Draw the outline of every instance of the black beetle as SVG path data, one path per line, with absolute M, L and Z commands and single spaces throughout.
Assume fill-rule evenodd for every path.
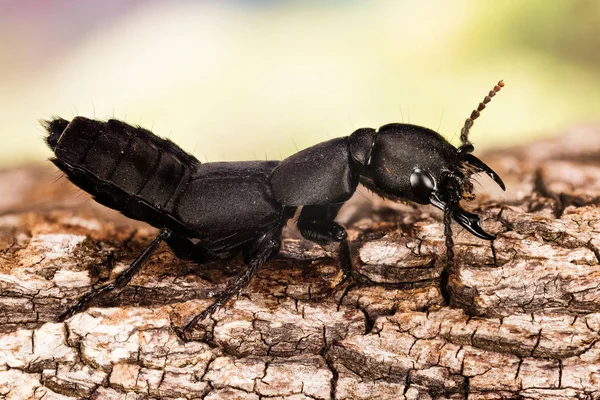
M 160 138 L 149 131 L 112 119 L 105 122 L 77 116 L 71 121 L 56 117 L 43 123 L 48 133 L 46 140 L 56 157 L 50 160 L 75 184 L 92 195 L 99 203 L 119 211 L 131 218 L 144 221 L 160 229 L 160 233 L 133 263 L 109 283 L 92 290 L 61 316 L 63 320 L 88 307 L 93 298 L 126 285 L 149 257 L 161 241 L 165 240 L 179 258 L 202 263 L 212 260 L 227 259 L 241 252 L 248 267 L 217 295 L 213 303 L 184 327 L 186 331 L 224 304 L 244 287 L 264 262 L 278 252 L 282 227 L 302 207 L 297 223 L 298 230 L 305 238 L 322 245 L 338 242 L 343 278 L 337 287 L 351 276 L 351 258 L 345 229 L 334 221 L 341 207 L 353 194 L 360 183 L 384 198 L 434 205 L 444 211 L 444 217 L 448 268 L 453 262 L 451 219 L 481 239 L 491 240 L 495 237 L 482 230 L 478 216 L 461 208 L 458 201 L 473 199 L 471 175 L 482 172 L 487 174 L 505 190 L 503 182 L 494 171 L 471 153 L 475 149 L 468 139 L 469 129 L 484 107 L 504 85 L 501 80 L 465 122 L 460 135 L 462 146 L 455 148 L 435 131 L 415 125 L 395 123 L 384 125 L 380 129 L 362 128 L 346 137 L 336 138 L 305 149 L 281 161 L 217 162 L 203 164 L 170 141 Z

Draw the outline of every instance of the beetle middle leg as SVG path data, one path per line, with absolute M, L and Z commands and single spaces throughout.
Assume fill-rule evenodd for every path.
M 339 243 L 339 256 L 343 275 L 341 280 L 332 289 L 328 290 L 326 294 L 334 292 L 352 277 L 352 263 L 346 230 L 334 221 L 334 220 L 343 204 L 337 204 L 333 205 L 322 205 L 304 206 L 298 219 L 297 225 L 299 230 L 303 237 L 320 245 L 325 245 L 333 243 Z
M 143 251 L 126 269 L 119 273 L 115 279 L 109 283 L 93 289 L 88 293 L 81 297 L 76 304 L 58 317 L 58 321 L 61 322 L 69 318 L 75 314 L 88 308 L 93 300 L 97 297 L 121 288 L 127 285 L 156 249 L 160 242 L 169 238 L 172 232 L 169 229 L 163 228 L 158 235 Z
M 246 254 L 245 261 L 248 267 L 236 277 L 229 282 L 226 288 L 215 296 L 215 300 L 201 313 L 193 317 L 183 328 L 184 335 L 197 323 L 210 315 L 220 307 L 226 304 L 231 298 L 239 293 L 249 282 L 259 268 L 270 258 L 277 253 L 280 247 L 280 241 L 274 233 L 271 232 L 262 236 L 249 250 Z

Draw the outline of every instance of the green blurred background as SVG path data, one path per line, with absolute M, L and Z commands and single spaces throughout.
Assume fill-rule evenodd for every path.
M 377 127 L 390 122 L 410 122 L 435 129 L 456 143 L 463 120 L 500 78 L 507 84 L 476 123 L 471 137 L 479 148 L 512 144 L 562 132 L 578 124 L 598 124 L 600 105 L 600 2 L 595 0 L 513 1 L 357 1 L 89 1 L 67 0 L 35 1 L 0 1 L 0 167 L 45 160 L 51 153 L 44 147 L 39 119 L 57 115 L 68 118 L 78 115 L 100 118 L 114 117 L 145 126 L 161 136 L 167 136 L 202 160 L 279 159 L 327 138 L 347 135 L 361 126 Z

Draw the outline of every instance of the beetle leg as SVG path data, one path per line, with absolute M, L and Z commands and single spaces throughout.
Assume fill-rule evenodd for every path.
M 226 288 L 215 296 L 215 300 L 201 313 L 193 317 L 192 320 L 183 327 L 183 335 L 199 322 L 203 320 L 214 312 L 220 307 L 226 304 L 231 298 L 239 293 L 249 282 L 259 268 L 271 257 L 277 253 L 280 247 L 280 241 L 274 238 L 272 234 L 263 236 L 259 242 L 254 246 L 255 250 L 252 254 L 248 256 L 246 269 L 228 284 Z
M 440 289 L 442 296 L 447 304 L 450 304 L 451 298 L 451 293 L 452 289 L 450 285 L 450 276 L 455 273 L 454 266 L 454 260 L 455 256 L 454 251 L 454 243 L 451 222 L 452 224 L 452 216 L 453 212 L 451 207 L 444 209 L 444 229 L 446 252 L 447 260 L 446 258 L 446 263 L 440 275 Z
M 343 275 L 341 281 L 335 287 L 328 291 L 328 293 L 333 292 L 345 283 L 352 275 L 352 263 L 346 230 L 341 226 L 333 221 L 342 205 L 337 203 L 336 205 L 320 206 L 304 206 L 297 223 L 298 228 L 303 237 L 320 245 L 325 245 L 333 243 L 339 243 L 339 255 Z
M 126 269 L 119 273 L 115 279 L 109 283 L 92 290 L 80 298 L 76 304 L 58 317 L 58 321 L 61 322 L 69 318 L 75 314 L 88 308 L 93 299 L 106 293 L 112 292 L 113 290 L 120 289 L 127 285 L 155 250 L 160 242 L 167 239 L 172 234 L 169 229 L 163 228 L 158 235 L 143 251 Z
M 338 224 L 332 221 L 327 222 L 317 221 L 302 221 L 298 220 L 298 227 L 303 237 L 320 245 L 325 245 L 337 242 L 339 243 L 339 254 L 341 266 L 343 274 L 342 280 L 344 280 L 352 274 L 352 264 L 346 230 Z
M 177 257 L 182 260 L 188 260 L 193 261 L 198 264 L 203 264 L 212 260 L 213 258 L 203 246 L 199 243 L 195 244 L 187 238 L 173 233 L 171 236 L 165 239 L 166 242 Z

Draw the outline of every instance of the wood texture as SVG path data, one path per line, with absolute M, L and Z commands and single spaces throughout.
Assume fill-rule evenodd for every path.
M 349 228 L 356 270 L 375 284 L 342 291 L 324 300 L 318 296 L 340 278 L 335 249 L 324 249 L 301 240 L 289 229 L 280 255 L 265 266 L 241 296 L 197 327 L 188 343 L 176 336 L 172 327 L 182 325 L 209 303 L 208 299 L 240 269 L 239 261 L 199 266 L 179 260 L 163 245 L 127 288 L 61 324 L 55 318 L 93 285 L 111 278 L 134 258 L 157 232 L 143 223 L 132 221 L 98 205 L 64 180 L 52 183 L 57 174 L 50 165 L 1 171 L 0 181 L 0 399 L 68 399 L 81 398 L 110 399 L 181 398 L 194 399 L 491 399 L 600 399 L 600 165 L 600 130 L 580 127 L 559 138 L 480 156 L 503 176 L 509 190 L 504 194 L 483 176 L 478 201 L 471 207 L 483 216 L 483 226 L 499 238 L 492 244 L 477 239 L 455 227 L 457 264 L 450 278 L 452 293 L 449 306 L 440 295 L 438 278 L 445 261 L 441 215 L 430 207 L 412 208 L 358 195 L 343 211 L 341 219 Z

